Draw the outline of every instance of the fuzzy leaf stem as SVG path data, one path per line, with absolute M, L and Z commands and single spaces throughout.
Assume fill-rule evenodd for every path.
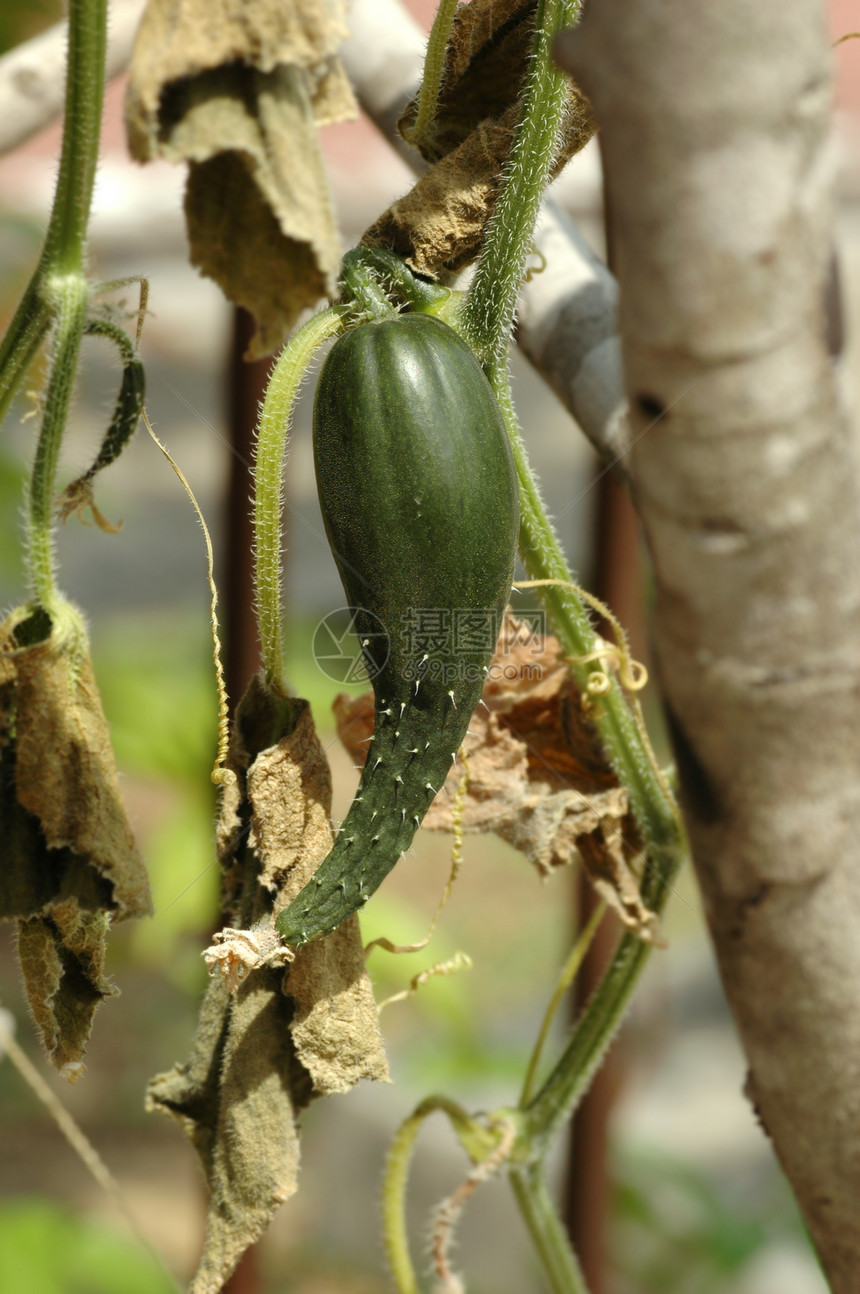
M 534 1244 L 542 1259 L 545 1277 L 553 1294 L 588 1294 L 584 1278 L 578 1262 L 568 1242 L 566 1233 L 556 1211 L 542 1166 L 511 1169 L 510 1178 L 515 1197 Z
M 83 279 L 85 243 L 98 155 L 105 73 L 106 31 L 106 0 L 70 0 L 68 26 L 69 38 L 62 148 L 55 197 L 41 257 L 0 347 L 0 417 L 1 421 L 46 335 L 53 319 L 69 304 L 69 276 Z M 66 360 L 70 352 L 68 343 L 61 348 Z M 65 280 L 66 288 L 58 291 L 59 280 Z M 55 363 L 61 354 L 59 345 L 55 350 Z
M 552 60 L 552 44 L 559 31 L 578 22 L 582 0 L 538 0 L 533 49 L 523 98 L 521 116 L 513 146 L 474 279 L 467 296 L 463 320 L 465 333 L 482 357 L 491 382 L 501 374 L 507 375 L 507 353 L 518 297 L 540 207 L 558 145 L 567 84 L 567 78 Z
M 71 0 L 69 11 L 69 42 L 62 152 L 54 202 L 41 258 L 10 330 L 8 374 L 0 380 L 0 394 L 8 401 L 32 360 L 51 319 L 56 319 L 56 331 L 43 419 L 30 481 L 28 513 L 28 562 L 32 592 L 37 601 L 49 612 L 56 602 L 52 536 L 56 469 L 74 387 L 80 344 L 86 319 L 88 288 L 84 267 L 84 250 L 98 155 L 103 93 L 106 40 L 106 0 Z
M 456 1103 L 443 1096 L 431 1096 L 424 1099 L 401 1125 L 389 1149 L 383 1185 L 383 1232 L 387 1259 L 398 1294 L 419 1294 L 419 1286 L 409 1249 L 406 1222 L 406 1204 L 408 1173 L 417 1137 L 427 1118 L 435 1112 L 446 1114 L 461 1144 L 474 1164 L 491 1153 L 496 1141 L 494 1134 L 480 1124 Z
M 445 51 L 459 0 L 440 0 L 428 40 L 423 77 L 419 93 L 416 117 L 407 136 L 408 141 L 418 146 L 430 129 L 436 112 L 443 76 Z
M 55 586 L 53 545 L 54 487 L 59 454 L 73 392 L 80 346 L 87 308 L 87 284 L 82 274 L 72 273 L 52 281 L 58 304 L 58 316 L 50 376 L 46 394 L 43 419 L 30 479 L 27 534 L 28 540 L 28 564 L 31 587 L 35 600 L 50 613 L 55 608 L 57 597 Z
M 282 680 L 283 639 L 281 610 L 282 486 L 283 466 L 292 411 L 298 391 L 320 345 L 343 330 L 347 312 L 346 307 L 332 306 L 311 317 L 291 338 L 275 364 L 260 412 L 255 459 L 254 527 L 255 533 L 254 575 L 256 610 L 262 657 L 268 684 L 280 684 Z

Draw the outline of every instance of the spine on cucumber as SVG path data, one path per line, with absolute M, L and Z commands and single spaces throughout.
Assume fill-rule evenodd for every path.
M 407 849 L 437 790 L 442 786 L 480 697 L 513 577 L 518 525 L 518 487 L 506 430 L 492 390 L 473 352 L 451 328 L 427 314 L 406 314 L 358 326 L 337 340 L 320 372 L 314 410 L 314 458 L 322 515 L 374 688 L 375 728 L 356 795 L 333 847 L 309 883 L 275 921 L 283 941 L 293 948 L 330 932 L 365 903 Z

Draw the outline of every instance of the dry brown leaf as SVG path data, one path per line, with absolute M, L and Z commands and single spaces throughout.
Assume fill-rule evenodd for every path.
M 49 918 L 36 917 L 19 920 L 17 948 L 25 988 L 34 1021 L 39 1029 L 50 1060 L 65 1078 L 74 1082 L 85 1071 L 80 1059 L 86 1050 L 96 1006 L 119 991 L 103 973 L 109 922 L 106 914 L 82 911 L 75 898 L 63 903 L 52 905 Z
M 285 990 L 295 1002 L 295 1016 L 291 1028 L 299 1057 L 313 1078 L 316 1094 L 346 1091 L 361 1078 L 387 1079 L 388 1074 L 371 985 L 366 973 L 358 917 L 353 917 L 328 937 L 301 947 L 288 969 Z M 330 771 L 306 702 L 292 701 L 295 726 L 287 739 L 257 754 L 247 772 L 247 796 L 253 812 L 249 845 L 262 861 L 257 888 L 265 895 L 263 910 L 267 914 L 287 906 L 312 876 L 317 866 L 332 848 Z M 254 704 L 260 703 L 259 687 Z
M 395 202 L 365 233 L 361 242 L 393 249 L 418 272 L 433 276 L 456 272 L 476 259 L 499 191 L 500 177 L 510 152 L 520 112 L 519 101 L 530 47 L 535 8 L 534 0 L 473 0 L 458 10 L 446 52 L 445 69 L 435 120 L 427 137 L 414 142 L 425 158 L 434 163 L 405 197 Z M 572 82 L 568 85 L 560 146 L 552 169 L 553 178 L 593 135 L 595 124 L 589 102 Z M 417 98 L 406 108 L 399 125 L 407 139 L 417 110 Z
M 453 273 L 477 258 L 485 228 L 496 197 L 503 166 L 510 150 L 518 115 L 515 107 L 498 119 L 482 121 L 461 145 L 430 168 L 404 197 L 394 202 L 363 235 L 361 242 L 366 245 L 387 247 L 397 253 L 418 273 L 435 276 L 446 270 Z
M 52 1064 L 71 1075 L 85 1050 L 95 1009 L 101 1000 L 115 991 L 102 972 L 109 922 L 151 913 L 148 883 L 122 803 L 109 733 L 91 668 L 86 631 L 79 613 L 66 605 L 51 618 L 26 606 L 11 613 L 0 627 L 0 825 L 4 841 L 4 864 L 0 877 L 0 918 L 17 920 L 19 957 L 30 1004 Z
M 557 640 L 535 636 L 528 625 L 508 614 L 484 692 L 484 704 L 472 716 L 465 745 L 469 774 L 461 821 L 465 832 L 493 831 L 523 853 L 543 877 L 578 858 L 601 896 L 612 906 L 624 924 L 652 942 L 660 939 L 656 918 L 641 901 L 638 876 L 642 863 L 635 827 L 629 815 L 627 795 L 609 768 L 591 724 L 583 717 L 579 691 L 571 677 Z M 373 695 L 354 698 L 342 693 L 333 705 L 340 738 L 358 764 L 364 759 L 373 725 Z M 451 831 L 454 797 L 463 766 L 455 765 L 423 821 L 425 829 Z
M 552 636 L 536 632 L 528 622 L 517 618 L 508 610 L 484 690 L 485 704 L 503 719 L 526 745 L 530 778 L 586 791 L 614 786 L 617 779 L 607 760 L 597 733 L 557 640 Z
M 310 1080 L 297 1058 L 288 1027 L 289 1002 L 281 993 L 282 972 L 264 969 L 252 976 L 234 996 L 221 976 L 210 979 L 189 1061 L 150 1081 L 146 1108 L 163 1110 L 179 1121 L 201 1159 L 210 1193 L 203 1255 L 191 1286 L 192 1294 L 217 1294 L 246 1248 L 262 1235 L 278 1205 L 295 1193 L 299 1158 L 299 1143 L 296 1113 L 310 1101 Z
M 210 1188 L 206 1243 L 191 1294 L 216 1294 L 243 1252 L 263 1232 L 276 1208 L 295 1191 L 299 1154 L 296 1114 L 316 1096 L 346 1091 L 362 1078 L 389 1078 L 357 918 L 350 919 L 329 937 L 301 948 L 285 970 L 282 946 L 274 933 L 273 915 L 301 889 L 332 845 L 330 772 L 306 702 L 273 695 L 256 679 L 239 707 L 229 760 L 238 780 L 224 788 L 218 831 L 225 913 L 230 926 L 240 929 L 254 969 L 249 974 L 235 957 L 219 959 L 227 944 L 215 949 L 211 961 L 227 971 L 211 978 L 189 1062 L 151 1080 L 147 1103 L 177 1117 L 200 1155 Z M 229 932 L 235 947 L 237 929 Z
M 519 114 L 518 104 L 513 104 L 500 117 L 482 120 L 459 146 L 444 156 L 419 179 L 407 195 L 393 203 L 362 236 L 362 244 L 391 248 L 421 274 L 436 276 L 457 272 L 477 259 L 498 194 L 502 172 L 510 151 Z M 552 169 L 552 179 L 593 134 L 594 124 L 588 102 L 571 85 L 568 89 L 562 143 Z
M 434 162 L 454 150 L 483 121 L 503 116 L 512 104 L 512 94 L 518 94 L 531 42 L 535 12 L 535 0 L 473 0 L 460 7 L 454 17 L 445 53 L 443 76 L 434 118 L 427 136 L 413 141 L 426 161 Z M 405 108 L 397 124 L 405 139 L 410 139 L 418 105 L 417 94 Z
M 256 0 L 253 5 L 243 0 L 149 0 L 135 43 L 132 75 L 135 83 L 129 102 L 130 121 L 149 136 L 157 118 L 162 86 L 223 65 L 238 61 L 268 72 L 281 63 L 292 63 L 313 72 L 334 54 L 346 35 L 343 0 Z
M 129 150 L 139 162 L 158 156 L 191 163 L 185 207 L 192 262 L 217 281 L 229 299 L 250 309 L 260 329 L 249 347 L 249 359 L 268 354 L 283 341 L 302 309 L 334 292 L 341 247 L 317 136 L 317 125 L 356 116 L 355 99 L 335 51 L 346 33 L 341 0 L 257 0 L 252 6 L 237 0 L 150 0 L 135 43 L 126 107 Z

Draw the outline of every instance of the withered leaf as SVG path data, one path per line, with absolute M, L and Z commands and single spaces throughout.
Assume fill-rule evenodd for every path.
M 105 914 L 82 911 L 74 898 L 51 906 L 50 918 L 35 917 L 18 921 L 17 949 L 24 984 L 34 1021 L 39 1029 L 51 1062 L 69 1081 L 75 1081 L 83 1072 L 80 1060 L 89 1038 L 94 1013 L 100 1002 L 118 991 L 103 973 L 109 924 Z
M 534 0 L 471 0 L 470 4 L 460 6 L 454 16 L 444 59 L 442 80 L 434 119 L 427 135 L 413 142 L 427 161 L 434 162 L 455 149 L 483 121 L 503 116 L 512 105 L 512 96 L 519 93 L 533 32 L 536 7 Z M 418 104 L 417 94 L 405 108 L 398 123 L 398 127 L 406 140 L 411 140 Z
M 246 1247 L 261 1235 L 278 1205 L 295 1192 L 299 1155 L 297 1114 L 316 1096 L 346 1091 L 362 1078 L 388 1079 L 388 1072 L 356 917 L 326 939 L 304 946 L 286 967 L 272 917 L 301 889 L 332 845 L 330 772 L 306 702 L 282 697 L 255 680 L 238 708 L 229 762 L 237 781 L 224 787 L 218 830 L 224 912 L 231 929 L 206 959 L 226 972 L 211 978 L 189 1062 L 151 1080 L 148 1105 L 177 1117 L 200 1155 L 210 1188 L 206 1243 L 191 1294 L 212 1294 L 220 1288 Z
M 334 291 L 341 248 L 317 136 L 316 126 L 356 115 L 355 99 L 335 51 L 346 33 L 341 0 L 259 0 L 251 6 L 239 0 L 149 0 L 135 45 L 125 108 L 130 152 L 140 162 L 158 156 L 191 163 L 185 207 L 192 262 L 217 281 L 229 299 L 246 306 L 256 317 L 259 330 L 249 348 L 249 359 L 268 354 L 283 341 L 302 309 Z
M 515 106 L 500 118 L 480 122 L 462 144 L 430 168 L 405 196 L 395 201 L 362 236 L 362 244 L 389 248 L 403 258 L 417 273 L 432 276 L 456 272 L 478 257 L 485 227 L 497 196 L 501 173 L 512 143 L 518 115 Z
M 189 1061 L 150 1081 L 147 1096 L 147 1109 L 160 1109 L 176 1118 L 192 1142 L 203 1164 L 210 1193 L 203 1255 L 190 1288 L 192 1294 L 217 1294 L 244 1251 L 264 1232 L 276 1208 L 295 1192 L 299 1160 L 297 1113 L 310 1099 L 310 1081 L 296 1055 L 289 1030 L 289 1000 L 281 995 L 281 973 L 263 968 L 248 979 L 236 995 L 231 995 L 225 980 L 217 975 L 209 983 Z
M 0 826 L 4 839 L 4 866 L 0 875 L 0 918 L 17 920 L 19 957 L 30 1005 L 52 1064 L 69 1075 L 78 1074 L 97 1003 L 114 991 L 102 972 L 109 922 L 151 912 L 148 883 L 122 803 L 109 733 L 91 668 L 86 631 L 79 613 L 66 604 L 49 616 L 29 606 L 16 609 L 0 626 Z
M 484 706 L 474 712 L 465 744 L 468 778 L 461 822 L 465 832 L 493 832 L 519 850 L 545 877 L 561 865 L 580 860 L 597 891 L 614 908 L 624 925 L 653 942 L 660 938 L 655 915 L 642 903 L 638 878 L 643 862 L 635 826 L 629 814 L 626 790 L 618 785 L 591 724 L 584 715 L 579 692 L 556 639 L 535 636 L 528 624 L 508 614 L 484 692 Z M 372 695 L 353 698 L 341 693 L 333 705 L 340 738 L 357 763 L 364 759 L 373 723 Z M 458 762 L 434 800 L 422 824 L 428 830 L 451 830 L 454 797 L 463 769 Z
M 413 140 L 425 158 L 434 163 L 406 196 L 396 201 L 365 233 L 361 242 L 392 248 L 420 273 L 434 276 L 454 273 L 477 259 L 499 191 L 500 179 L 515 136 L 536 10 L 534 0 L 474 0 L 457 11 L 445 57 L 444 73 L 434 122 L 425 138 Z M 553 179 L 594 134 L 595 124 L 589 101 L 571 81 L 567 88 L 559 148 L 552 167 Z M 411 141 L 418 99 L 408 105 L 399 123 L 404 136 Z
M 161 88 L 170 83 L 222 65 L 239 62 L 268 71 L 281 63 L 292 63 L 313 72 L 334 55 L 346 34 L 344 0 L 255 0 L 252 5 L 242 0 L 149 0 L 134 49 L 133 72 L 135 87 L 127 108 L 134 127 L 148 132 L 158 111 Z

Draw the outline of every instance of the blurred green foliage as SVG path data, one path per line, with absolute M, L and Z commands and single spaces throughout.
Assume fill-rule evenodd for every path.
M 800 1215 L 784 1178 L 771 1171 L 748 1192 L 739 1189 L 736 1179 L 729 1190 L 685 1161 L 663 1155 L 659 1150 L 624 1150 L 616 1156 L 610 1262 L 616 1274 L 616 1294 L 723 1294 L 734 1287 L 753 1257 L 768 1245 L 788 1241 L 806 1248 L 808 1243 Z
M 0 589 L 13 589 L 20 583 L 22 566 L 22 528 L 20 524 L 24 495 L 25 465 L 19 460 L 0 449 Z
M 94 661 L 105 710 L 109 718 L 118 762 L 125 771 L 169 780 L 172 785 L 199 784 L 201 772 L 205 782 L 215 749 L 216 713 L 215 682 L 206 622 L 188 618 L 174 608 L 141 616 L 127 614 L 102 623 L 93 631 Z
M 0 1203 L 0 1294 L 118 1294 L 175 1294 L 176 1287 L 154 1259 L 134 1241 L 43 1199 L 33 1198 Z
M 216 922 L 218 910 L 218 872 L 214 851 L 215 794 L 209 776 L 216 746 L 216 695 L 207 623 L 167 609 L 162 614 L 124 615 L 100 624 L 93 633 L 94 665 L 119 767 L 129 787 L 133 825 L 138 832 L 153 892 L 155 918 L 135 923 L 125 947 L 134 960 L 168 969 L 171 978 L 196 992 L 200 983 L 200 950 Z

